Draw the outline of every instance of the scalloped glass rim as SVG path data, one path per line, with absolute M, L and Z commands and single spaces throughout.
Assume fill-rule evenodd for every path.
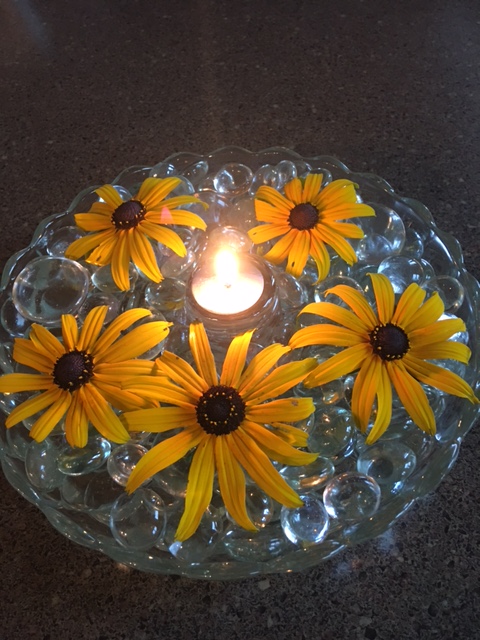
M 68 537 L 79 544 L 103 552 L 115 560 L 147 572 L 181 575 L 192 578 L 215 579 L 237 579 L 260 574 L 303 570 L 331 557 L 346 547 L 378 536 L 386 530 L 420 498 L 436 488 L 455 463 L 463 437 L 470 430 L 480 414 L 480 409 L 465 402 L 461 423 L 454 438 L 432 454 L 434 469 L 426 481 L 420 467 L 410 477 L 405 490 L 387 500 L 373 517 L 358 523 L 335 536 L 336 530 L 333 526 L 333 536 L 319 545 L 303 549 L 295 549 L 269 561 L 217 561 L 186 565 L 172 556 L 153 550 L 147 554 L 122 549 L 107 535 L 91 535 L 81 520 L 82 514 L 63 512 L 55 502 L 37 492 L 25 479 L 17 468 L 19 460 L 2 455 L 3 470 L 8 480 L 21 495 L 41 509 L 54 527 L 66 535 L 62 528 L 62 519 L 69 518 Z M 219 167 L 228 162 L 246 163 L 254 171 L 264 164 L 277 164 L 284 160 L 302 163 L 306 170 L 329 170 L 334 179 L 347 177 L 359 185 L 359 192 L 364 196 L 370 192 L 381 193 L 384 204 L 402 209 L 401 215 L 419 221 L 428 227 L 432 238 L 437 238 L 447 249 L 468 296 L 472 315 L 468 329 L 474 345 L 479 345 L 480 286 L 476 279 L 466 271 L 459 242 L 450 234 L 438 228 L 429 210 L 420 201 L 398 195 L 387 181 L 373 174 L 352 172 L 343 163 L 332 157 L 323 155 L 304 157 L 292 150 L 282 147 L 273 147 L 257 152 L 234 146 L 226 146 L 204 155 L 188 152 L 175 152 L 153 167 L 137 165 L 124 169 L 111 183 L 134 189 L 147 177 L 155 174 L 159 166 L 170 175 L 178 174 L 202 160 Z M 4 268 L 0 285 L 0 293 L 4 291 L 17 275 L 22 259 L 41 255 L 42 240 L 51 226 L 66 216 L 73 216 L 73 212 L 82 199 L 90 197 L 98 185 L 83 190 L 74 199 L 65 212 L 51 215 L 38 225 L 28 246 L 10 257 Z M 480 349 L 472 349 L 472 357 L 469 368 L 478 384 Z

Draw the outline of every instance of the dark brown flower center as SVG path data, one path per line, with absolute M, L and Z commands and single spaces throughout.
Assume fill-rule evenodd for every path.
M 389 361 L 403 358 L 410 348 L 410 344 L 406 332 L 398 326 L 392 323 L 387 323 L 376 326 L 370 334 L 370 342 L 375 353 L 385 360 Z
M 196 410 L 197 420 L 206 433 L 217 435 L 225 435 L 234 431 L 238 428 L 245 417 L 245 404 L 238 392 L 232 387 L 223 385 L 211 386 L 200 398 L 197 404 Z
M 53 372 L 53 380 L 61 389 L 73 392 L 88 382 L 93 375 L 94 366 L 92 358 L 86 351 L 79 351 L 75 349 L 59 357 L 56 362 Z
M 111 220 L 112 224 L 116 227 L 117 230 L 122 230 L 134 228 L 144 219 L 146 211 L 142 203 L 136 200 L 131 200 L 121 204 L 120 206 L 116 208 L 112 215 Z
M 288 221 L 291 227 L 302 230 L 312 229 L 317 223 L 319 219 L 319 212 L 317 208 L 310 203 L 302 203 L 297 205 L 292 209 L 291 209 Z

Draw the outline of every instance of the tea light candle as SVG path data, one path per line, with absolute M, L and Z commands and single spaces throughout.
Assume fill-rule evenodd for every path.
M 200 269 L 194 276 L 192 282 L 192 294 L 198 305 L 207 311 L 219 315 L 233 315 L 249 310 L 260 298 L 264 289 L 264 279 L 262 274 L 256 266 L 248 261 L 248 257 L 244 255 L 240 259 L 231 251 L 225 249 L 219 251 L 214 258 L 212 267 L 208 269 Z

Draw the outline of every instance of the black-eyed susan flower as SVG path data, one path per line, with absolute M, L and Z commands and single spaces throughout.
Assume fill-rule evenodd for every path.
M 120 315 L 101 333 L 108 307 L 100 306 L 93 309 L 88 313 L 80 333 L 75 318 L 71 315 L 62 315 L 62 342 L 41 325 L 33 324 L 28 338 L 15 338 L 13 358 L 19 363 L 35 370 L 40 373 L 12 373 L 0 377 L 0 393 L 41 392 L 14 408 L 7 418 L 5 423 L 7 428 L 40 413 L 31 429 L 30 436 L 40 443 L 65 416 L 65 436 L 71 446 L 83 447 L 87 444 L 89 422 L 107 439 L 119 443 L 129 440 L 129 434 L 112 407 L 122 410 L 129 410 L 151 406 L 155 403 L 129 391 L 122 390 L 121 385 L 126 378 L 151 373 L 154 363 L 146 360 L 136 360 L 138 356 L 152 348 L 168 335 L 170 323 L 162 321 L 150 322 L 134 328 L 120 338 L 122 333 L 138 320 L 152 314 L 144 309 L 129 310 Z
M 292 465 L 303 465 L 314 461 L 318 455 L 297 450 L 295 446 L 306 447 L 308 434 L 290 424 L 307 417 L 315 410 L 311 398 L 274 398 L 285 393 L 302 380 L 316 364 L 314 358 L 283 364 L 270 371 L 290 348 L 277 343 L 266 347 L 245 367 L 247 352 L 253 332 L 248 332 L 233 339 L 229 347 L 219 376 L 203 324 L 195 323 L 190 326 L 190 347 L 197 370 L 173 353 L 165 352 L 157 360 L 158 375 L 143 377 L 126 385 L 129 390 L 171 405 L 125 413 L 123 417 L 129 429 L 162 432 L 180 428 L 178 433 L 156 445 L 136 465 L 125 488 L 131 493 L 156 473 L 176 462 L 195 447 L 195 451 L 189 470 L 184 511 L 176 533 L 176 540 L 184 541 L 195 532 L 212 497 L 214 476 L 216 470 L 221 494 L 227 509 L 234 520 L 245 529 L 256 530 L 245 507 L 246 486 L 243 468 L 262 490 L 279 502 L 290 507 L 300 506 L 303 502 L 276 470 L 270 460 Z
M 256 220 L 266 223 L 249 230 L 249 237 L 257 245 L 280 237 L 280 239 L 263 257 L 274 264 L 280 264 L 287 259 L 286 271 L 296 277 L 300 277 L 310 255 L 317 265 L 318 282 L 326 277 L 330 268 L 330 256 L 326 246 L 330 247 L 350 265 L 358 261 L 355 252 L 346 238 L 357 239 L 364 237 L 363 231 L 354 223 L 338 222 L 341 220 L 374 215 L 374 210 L 369 206 L 357 202 L 355 185 L 352 181 L 344 179 L 336 180 L 322 189 L 323 174 L 309 173 L 304 180 L 296 178 L 287 183 L 284 188 L 285 196 L 269 186 L 261 186 L 258 190 L 255 199 Z
M 179 235 L 166 225 L 183 225 L 205 230 L 206 225 L 203 219 L 190 211 L 178 209 L 179 206 L 197 203 L 203 204 L 198 198 L 191 196 L 179 196 L 166 199 L 169 193 L 180 184 L 181 180 L 175 177 L 163 178 L 148 178 L 143 182 L 136 196 L 128 201 L 123 201 L 118 192 L 112 185 L 105 185 L 95 190 L 100 200 L 93 204 L 89 212 L 75 214 L 76 225 L 90 234 L 73 242 L 66 250 L 65 256 L 75 260 L 87 255 L 86 262 L 101 266 L 111 264 L 112 278 L 120 290 L 130 289 L 129 276 L 129 266 L 131 259 L 139 270 L 154 282 L 160 282 L 162 277 L 150 240 L 155 241 L 164 245 L 180 256 L 186 256 L 186 249 Z
M 293 335 L 290 344 L 293 348 L 323 344 L 346 348 L 317 366 L 303 382 L 308 387 L 322 385 L 358 370 L 352 393 L 351 405 L 352 413 L 360 430 L 366 432 L 371 417 L 373 405 L 376 397 L 377 408 L 375 420 L 366 442 L 371 444 L 384 433 L 390 423 L 392 412 L 392 386 L 414 423 L 431 436 L 436 432 L 435 418 L 422 385 L 428 385 L 446 393 L 465 398 L 474 403 L 479 402 L 470 386 L 456 374 L 429 361 L 437 359 L 452 359 L 466 364 L 470 357 L 470 349 L 462 343 L 449 340 L 454 334 L 466 330 L 462 319 L 440 319 L 444 311 L 444 305 L 436 292 L 424 303 L 426 292 L 416 284 L 410 284 L 395 304 L 394 290 L 388 278 L 381 274 L 370 274 L 376 302 L 376 312 L 372 308 L 363 294 L 345 285 L 337 285 L 326 292 L 335 294 L 350 307 L 352 311 L 327 302 L 313 303 L 305 307 L 301 313 L 312 313 L 333 321 L 338 324 L 320 324 L 302 328 Z

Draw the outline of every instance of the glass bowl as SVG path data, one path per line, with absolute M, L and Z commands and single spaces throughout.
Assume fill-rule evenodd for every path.
M 426 389 L 437 420 L 437 435 L 430 438 L 413 425 L 401 407 L 394 405 L 392 425 L 377 443 L 367 448 L 363 436 L 354 429 L 349 409 L 352 375 L 313 391 L 316 413 L 302 427 L 309 432 L 312 449 L 320 451 L 320 459 L 308 467 L 279 469 L 305 499 L 305 521 L 315 528 L 315 535 L 298 536 L 294 514 L 276 504 L 251 483 L 247 485 L 248 506 L 260 528 L 256 534 L 242 530 L 231 521 L 216 493 L 195 536 L 182 543 L 172 540 L 185 490 L 187 463 L 183 460 L 157 475 L 128 502 L 119 471 L 133 465 L 139 447 L 147 449 L 155 444 L 155 434 L 141 434 L 127 445 L 116 445 L 93 435 L 84 451 L 70 449 L 59 428 L 40 445 L 29 438 L 27 421 L 8 430 L 0 426 L 0 456 L 4 475 L 19 493 L 42 510 L 52 525 L 71 540 L 102 552 L 119 562 L 146 571 L 207 579 L 236 579 L 258 574 L 302 570 L 324 561 L 349 546 L 380 535 L 419 499 L 435 489 L 455 463 L 463 439 L 478 418 L 479 408 L 463 400 Z M 178 176 L 183 180 L 173 195 L 197 194 L 209 207 L 203 215 L 208 225 L 207 238 L 219 237 L 237 249 L 249 251 L 247 231 L 256 224 L 252 200 L 259 186 L 266 184 L 280 190 L 287 181 L 311 171 L 323 173 L 325 183 L 344 177 L 357 183 L 359 199 L 375 208 L 376 217 L 359 220 L 366 236 L 353 242 L 359 260 L 352 268 L 333 255 L 328 279 L 314 286 L 314 272 L 307 263 L 303 276 L 297 280 L 276 267 L 266 267 L 276 293 L 259 306 L 268 317 L 257 337 L 255 348 L 286 340 L 299 325 L 298 312 L 309 302 L 322 300 L 324 290 L 341 282 L 349 283 L 370 295 L 368 272 L 386 273 L 398 294 L 413 280 L 429 292 L 437 291 L 444 302 L 446 314 L 462 318 L 468 331 L 457 338 L 467 342 L 473 352 L 469 365 L 450 364 L 475 390 L 479 380 L 479 284 L 464 266 L 460 245 L 452 236 L 438 229 L 428 209 L 416 200 L 399 196 L 387 182 L 375 175 L 352 172 L 338 160 L 325 156 L 305 158 L 286 148 L 270 148 L 257 153 L 228 146 L 208 154 L 175 153 L 153 167 L 134 166 L 124 170 L 112 183 L 122 194 L 135 193 L 144 178 Z M 4 268 L 0 289 L 0 363 L 3 374 L 17 370 L 12 355 L 14 337 L 24 336 L 33 322 L 41 323 L 55 333 L 62 313 L 71 313 L 83 320 L 90 307 L 108 304 L 107 322 L 126 309 L 142 306 L 175 324 L 167 342 L 169 351 L 185 354 L 187 328 L 196 310 L 188 299 L 191 274 L 206 251 L 202 232 L 182 230 L 188 254 L 183 260 L 166 251 L 158 253 L 165 280 L 161 287 L 148 281 L 132 267 L 132 287 L 127 293 L 116 290 L 108 269 L 64 259 L 65 248 L 82 233 L 75 226 L 74 213 L 87 211 L 96 198 L 93 186 L 81 192 L 64 213 L 52 215 L 40 223 L 29 246 L 11 257 Z M 348 491 L 367 478 L 357 496 L 364 496 L 363 514 L 341 518 L 338 499 L 348 512 Z M 207 318 L 206 326 L 220 352 L 228 334 Z M 6 415 L 25 398 L 25 393 L 0 397 L 0 407 Z M 241 325 L 228 331 L 245 330 L 248 318 L 242 316 Z

